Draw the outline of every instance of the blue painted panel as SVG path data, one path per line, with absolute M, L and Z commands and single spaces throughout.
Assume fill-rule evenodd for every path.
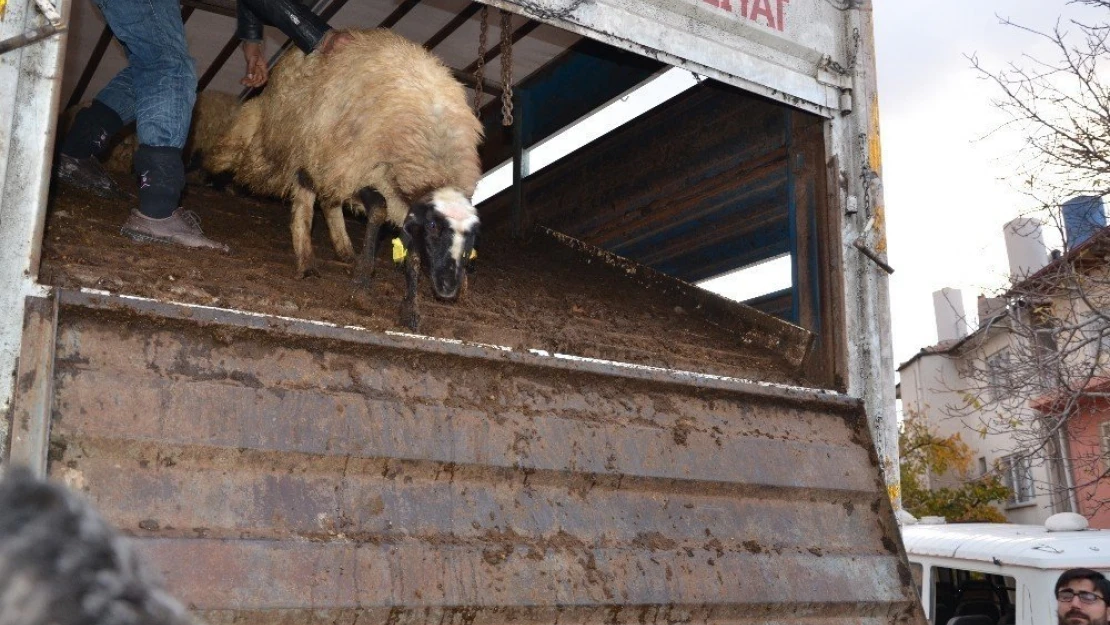
M 560 56 L 517 84 L 513 91 L 523 96 L 521 105 L 527 107 L 524 119 L 524 146 L 536 144 L 642 82 L 664 67 L 663 63 L 584 38 Z M 502 125 L 501 107 L 492 107 L 483 116 L 487 140 L 482 152 L 486 167 L 491 167 L 511 157 L 511 138 Z
M 785 107 L 735 89 L 707 81 L 534 175 L 525 181 L 525 208 L 533 222 L 553 228 L 686 281 L 695 282 L 792 251 L 798 233 L 791 228 L 792 183 L 807 184 L 789 171 L 787 160 L 788 117 L 792 113 Z M 490 226 L 508 214 L 508 196 L 494 197 L 480 208 Z M 804 206 L 795 206 L 798 212 L 812 212 L 813 192 Z M 783 316 L 794 316 L 789 308 Z

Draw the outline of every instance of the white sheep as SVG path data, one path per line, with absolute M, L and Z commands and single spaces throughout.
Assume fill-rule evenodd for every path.
M 401 227 L 408 252 L 406 259 L 407 292 L 401 311 L 402 324 L 417 329 L 416 295 L 421 262 L 426 262 L 435 295 L 443 300 L 456 300 L 465 282 L 465 265 L 472 249 L 480 220 L 470 200 L 482 172 L 477 149 L 482 137 L 482 127 L 467 102 L 465 91 L 446 66 L 427 50 L 385 29 L 350 31 L 351 39 L 327 55 L 290 50 L 275 67 L 266 90 L 258 97 L 244 104 L 227 135 L 221 140 L 207 166 L 214 171 L 232 171 L 236 181 L 254 191 L 289 198 L 292 202 L 292 233 L 298 276 L 316 274 L 310 236 L 314 204 L 319 199 L 337 255 L 346 260 L 355 258 L 341 210 L 344 203 L 369 210 L 366 243 L 355 269 L 356 279 L 365 285 L 372 274 L 378 232 L 384 220 Z

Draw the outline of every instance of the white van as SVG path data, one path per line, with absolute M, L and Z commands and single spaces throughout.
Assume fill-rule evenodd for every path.
M 902 537 L 926 614 L 933 625 L 948 625 L 953 617 L 966 616 L 981 618 L 962 618 L 951 625 L 1049 625 L 1057 622 L 1054 586 L 1060 574 L 1067 569 L 1080 567 L 1094 569 L 1110 576 L 1110 530 L 1073 529 L 1067 522 L 1079 516 L 1072 515 L 1062 523 L 1061 515 L 1053 515 L 1045 525 L 1054 528 L 1062 525 L 1068 529 L 1050 531 L 1043 526 L 990 523 L 968 524 L 917 523 L 902 526 Z

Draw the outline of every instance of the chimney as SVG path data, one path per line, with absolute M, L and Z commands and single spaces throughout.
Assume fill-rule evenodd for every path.
M 944 288 L 933 293 L 934 307 L 939 342 L 961 339 L 967 335 L 968 330 L 961 291 L 958 289 Z
M 1005 311 L 1007 306 L 1005 298 L 989 298 L 979 294 L 977 302 L 979 323 L 980 327 Z
M 1005 224 L 1003 229 L 1010 271 L 1011 282 L 1016 283 L 1021 281 L 1044 267 L 1047 261 L 1047 253 L 1043 238 L 1040 221 L 1028 218 L 1017 218 Z
M 1093 235 L 1106 226 L 1106 219 L 1101 196 L 1078 196 L 1063 203 L 1061 209 L 1063 216 L 1068 250 L 1073 249 L 1079 246 Z

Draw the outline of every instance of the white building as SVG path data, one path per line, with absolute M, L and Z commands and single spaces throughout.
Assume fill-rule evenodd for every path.
M 1002 508 L 1009 522 L 1039 524 L 1056 512 L 1071 511 L 1073 506 L 1067 495 L 1067 474 L 1054 440 L 1046 448 L 1028 449 L 1007 425 L 1013 422 L 1031 423 L 1036 414 L 1029 406 L 1030 394 L 1015 394 L 1021 399 L 1013 399 L 1001 390 L 1022 382 L 1011 379 L 1010 359 L 1028 347 L 1017 343 L 1026 339 L 1013 331 L 1011 314 L 1025 314 L 1008 309 L 1005 300 L 979 297 L 978 324 L 970 334 L 960 291 L 946 288 L 933 294 L 939 341 L 898 366 L 903 414 L 921 416 L 941 437 L 959 433 L 963 441 L 973 450 L 975 461 L 970 478 L 996 470 L 1014 495 Z M 1017 219 L 1004 226 L 1011 271 L 1015 284 L 1038 272 L 1049 260 L 1037 221 Z M 959 475 L 928 476 L 930 488 L 954 485 Z

